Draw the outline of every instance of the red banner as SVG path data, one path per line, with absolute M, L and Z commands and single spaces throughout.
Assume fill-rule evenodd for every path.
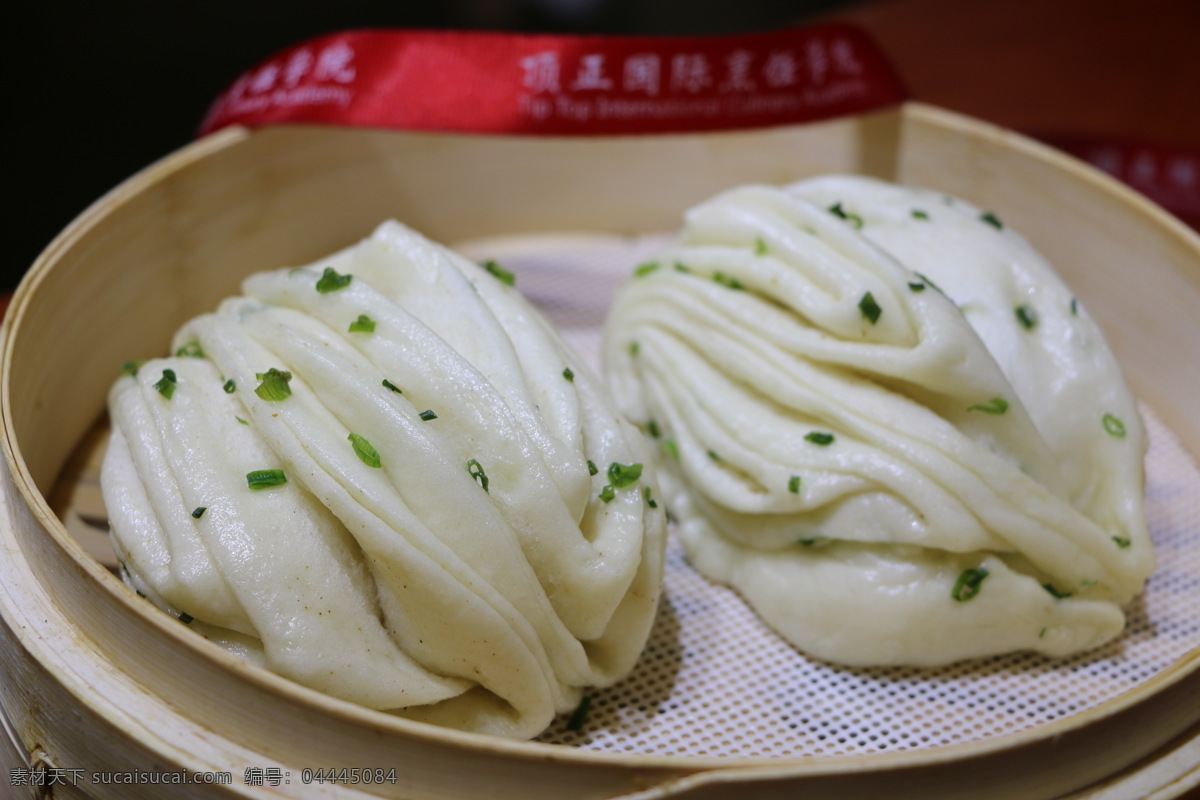
M 256 126 L 286 122 L 321 123 L 410 130 L 569 135 L 656 133 L 743 128 L 812 121 L 893 105 L 907 98 L 902 83 L 873 41 L 852 25 L 831 24 L 758 34 L 711 37 L 632 37 L 533 35 L 478 32 L 373 30 L 336 33 L 306 41 L 274 55 L 242 76 L 217 99 L 201 127 L 202 134 L 233 124 Z
M 1044 137 L 1048 143 L 1084 160 L 1093 166 L 1117 178 L 1193 226 L 1200 228 L 1200 148 L 1175 146 L 1142 142 L 1100 140 L 1086 137 L 1052 137 Z

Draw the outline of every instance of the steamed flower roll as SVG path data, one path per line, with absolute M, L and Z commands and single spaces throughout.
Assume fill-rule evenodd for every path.
M 180 328 L 170 357 L 148 361 L 112 386 L 109 405 L 114 434 L 103 465 L 102 485 L 125 581 L 213 642 L 303 685 L 368 707 L 455 728 L 514 737 L 534 737 L 558 714 L 576 707 L 584 687 L 608 685 L 629 672 L 647 638 L 660 591 L 664 522 L 645 499 L 657 490 L 641 435 L 615 412 L 604 389 L 498 267 L 483 268 L 391 221 L 364 241 L 310 266 L 259 273 L 246 278 L 242 293 Z M 610 472 L 633 477 L 614 487 Z
M 689 559 L 704 575 L 735 588 L 775 630 L 801 650 L 821 659 L 853 665 L 932 665 L 1024 649 L 1060 656 L 1094 647 L 1121 633 L 1125 605 L 1140 591 L 1155 562 L 1142 514 L 1144 436 L 1133 397 L 1099 329 L 1041 256 L 996 216 L 942 194 L 856 177 L 828 177 L 784 187 L 748 186 L 726 192 L 689 211 L 679 237 L 619 290 L 606 332 L 605 365 L 622 412 L 656 438 L 659 478 Z

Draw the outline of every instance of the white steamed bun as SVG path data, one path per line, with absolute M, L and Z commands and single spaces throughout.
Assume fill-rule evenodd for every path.
M 689 211 L 680 237 L 619 291 L 606 331 L 606 368 L 621 411 L 659 438 L 659 479 L 688 555 L 699 571 L 738 590 L 769 625 L 800 649 L 822 659 L 853 665 L 931 665 L 1025 649 L 1057 656 L 1092 648 L 1115 637 L 1124 627 L 1123 607 L 1140 591 L 1155 562 L 1142 514 L 1144 434 L 1133 398 L 1098 328 L 1041 256 L 993 215 L 944 195 L 857 177 L 827 177 L 782 188 L 751 186 L 728 191 Z
M 530 305 L 505 281 L 393 221 L 363 242 L 304 269 L 256 273 L 216 312 L 189 321 L 176 336 L 177 356 L 152 360 L 116 382 L 109 397 L 113 434 L 101 477 L 115 545 L 129 584 L 215 642 L 296 682 L 356 703 L 447 726 L 514 737 L 536 736 L 556 714 L 576 707 L 584 687 L 609 684 L 629 672 L 647 638 L 660 590 L 664 528 L 641 435 L 616 414 L 598 382 Z

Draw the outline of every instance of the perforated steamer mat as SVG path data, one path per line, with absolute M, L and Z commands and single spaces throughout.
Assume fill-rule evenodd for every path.
M 935 669 L 840 667 L 805 657 L 766 627 L 735 592 L 711 582 L 692 569 L 674 539 L 668 546 L 664 596 L 649 642 L 631 676 L 612 687 L 593 691 L 586 723 L 580 731 L 569 730 L 564 716 L 538 739 L 542 742 L 617 754 L 728 758 L 765 764 L 776 758 L 853 756 L 924 751 L 1003 738 L 1071 719 L 1135 692 L 1200 648 L 1200 469 L 1173 434 L 1143 405 L 1150 443 L 1147 465 L 1147 516 L 1159 564 L 1144 593 L 1127 609 L 1128 625 L 1122 636 L 1102 648 L 1061 660 L 1024 652 Z M 496 259 L 517 275 L 517 288 L 543 311 L 586 362 L 598 371 L 603 324 L 612 293 L 638 263 L 645 261 L 665 243 L 667 236 L 556 235 L 495 238 L 454 243 L 457 250 L 476 260 Z M 95 474 L 104 434 L 100 428 L 82 447 L 50 500 L 71 531 L 103 562 L 113 565 Z

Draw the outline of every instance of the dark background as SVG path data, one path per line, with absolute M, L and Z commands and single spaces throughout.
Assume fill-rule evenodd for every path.
M 0 292 L 13 288 L 38 254 L 68 222 L 112 187 L 157 159 L 188 143 L 211 100 L 245 69 L 278 50 L 318 34 L 360 27 L 462 28 L 601 33 L 696 34 L 748 32 L 837 18 L 860 24 L 880 42 L 916 98 L 1036 135 L 1063 134 L 1200 147 L 1200 3 L 1193 0 L 1007 0 L 1001 4 L 958 0 L 438 0 L 423 2 L 364 0 L 187 3 L 131 0 L 113 3 L 23 3 L 19 15 L 6 10 L 3 36 L 6 186 L 9 190 Z
M 733 33 L 777 28 L 847 3 L 834 0 L 642 0 L 434 0 L 430 2 L 351 0 L 180 3 L 167 0 L 125 0 L 67 4 L 48 2 L 21 4 L 21 20 L 6 22 L 4 60 L 8 184 L 16 201 L 15 219 L 9 211 L 0 291 L 12 289 L 39 253 L 66 224 L 108 190 L 153 161 L 190 142 L 209 103 L 244 70 L 278 50 L 311 37 L 337 30 L 370 27 L 463 28 L 527 31 L 676 34 Z

